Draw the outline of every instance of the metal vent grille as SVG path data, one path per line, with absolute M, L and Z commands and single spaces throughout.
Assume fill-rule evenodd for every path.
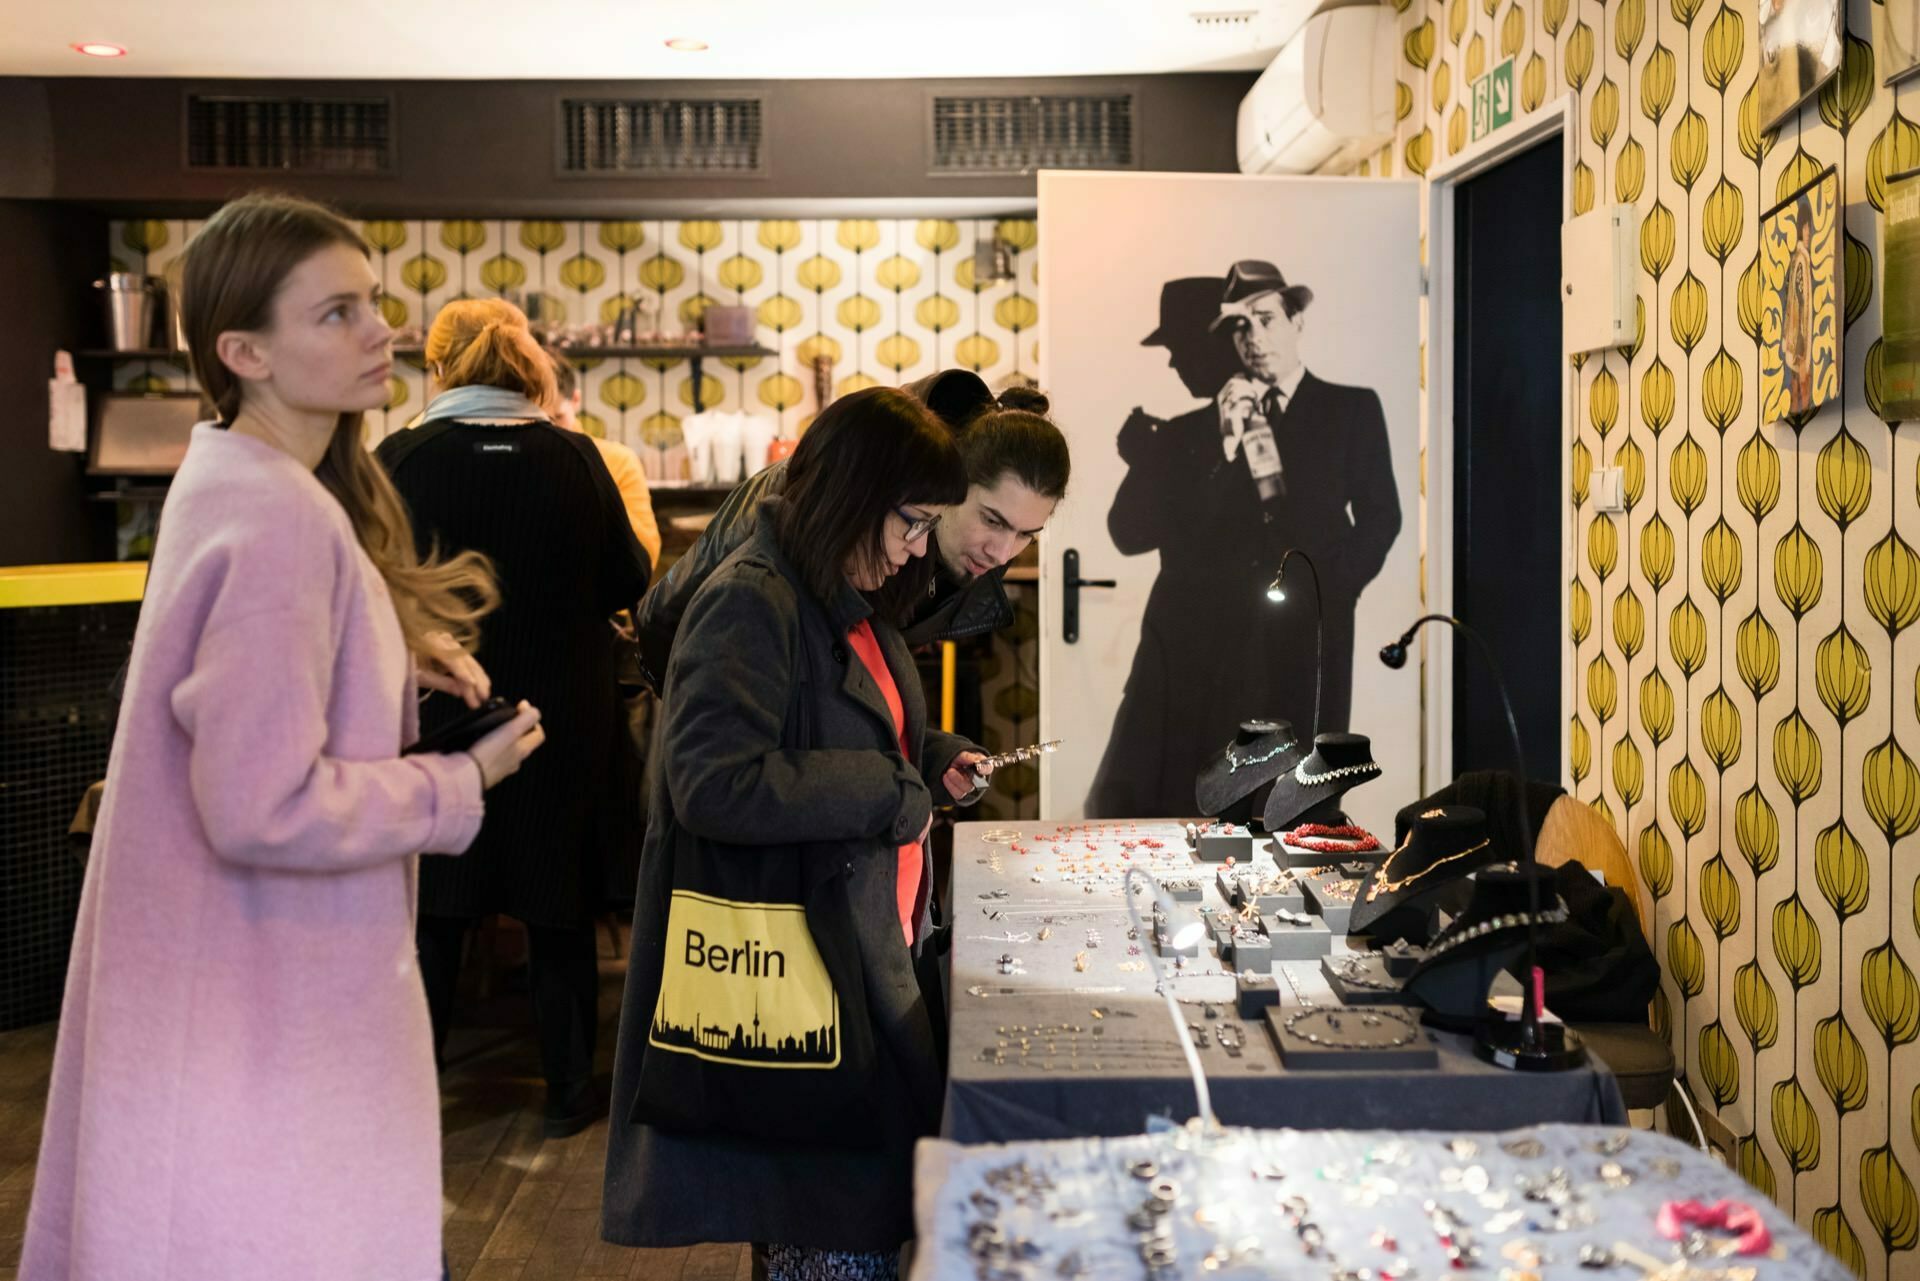
M 574 175 L 701 176 L 759 176 L 765 173 L 763 101 L 755 96 L 725 98 L 565 99 L 561 104 L 560 173 Z
M 1132 168 L 1135 164 L 1133 101 L 1132 94 L 982 97 L 938 96 L 932 102 L 932 173 L 941 174 L 1027 173 L 1040 168 L 1079 169 Z
M 187 168 L 198 169 L 387 173 L 394 169 L 392 103 L 384 98 L 325 99 L 212 96 L 190 95 L 187 100 Z

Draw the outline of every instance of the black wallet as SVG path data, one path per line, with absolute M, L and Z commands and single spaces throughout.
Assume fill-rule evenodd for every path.
M 513 719 L 517 712 L 516 705 L 501 697 L 493 697 L 477 708 L 469 709 L 404 749 L 402 755 L 433 753 L 452 753 L 466 750 L 487 733 Z

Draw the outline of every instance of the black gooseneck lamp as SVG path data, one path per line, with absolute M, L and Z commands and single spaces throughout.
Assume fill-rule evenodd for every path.
M 1274 577 L 1266 590 L 1267 599 L 1276 604 L 1285 602 L 1288 597 L 1283 585 L 1289 562 L 1295 558 L 1304 562 L 1312 578 L 1315 593 L 1316 629 L 1316 664 L 1315 699 L 1311 738 L 1317 738 L 1320 724 L 1321 698 L 1324 676 L 1324 601 L 1316 566 L 1307 553 L 1297 547 L 1286 549 Z
M 1584 1063 L 1586 1054 L 1582 1038 L 1565 1024 L 1544 1022 L 1544 978 L 1537 956 L 1537 923 L 1540 912 L 1538 878 L 1534 844 L 1526 807 L 1527 770 L 1517 723 L 1498 661 L 1482 636 L 1464 622 L 1445 614 L 1427 614 L 1417 619 L 1398 639 L 1379 650 L 1380 660 L 1390 669 L 1400 670 L 1406 663 L 1409 647 L 1420 628 L 1431 621 L 1446 624 L 1473 642 L 1495 680 L 1509 731 L 1515 766 L 1515 816 L 1527 871 L 1529 903 L 1522 1018 L 1516 1026 L 1503 1019 L 1484 1020 L 1475 1042 L 1476 1055 L 1500 1066 L 1529 1071 L 1563 1070 Z

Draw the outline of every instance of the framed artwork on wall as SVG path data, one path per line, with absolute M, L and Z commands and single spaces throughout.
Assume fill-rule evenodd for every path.
M 1875 6 L 1880 32 L 1878 54 L 1883 72 L 1883 83 L 1891 84 L 1920 70 L 1920 0 L 1886 0 Z
M 1888 422 L 1920 421 L 1920 169 L 1891 177 L 1887 187 L 1883 285 L 1882 414 Z
M 1757 85 L 1758 110 L 1764 127 L 1773 128 L 1840 70 L 1843 47 L 1843 12 L 1841 0 L 1758 0 L 1760 63 Z
M 1770 423 L 1805 414 L 1839 397 L 1841 332 L 1840 186 L 1836 170 L 1831 167 L 1762 215 L 1760 226 L 1762 297 L 1760 349 L 1762 421 Z

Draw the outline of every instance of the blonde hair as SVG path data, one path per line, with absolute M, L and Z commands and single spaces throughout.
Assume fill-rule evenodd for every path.
M 320 204 L 285 195 L 252 193 L 224 205 L 193 238 L 182 256 L 182 315 L 192 371 L 224 424 L 230 426 L 244 406 L 245 384 L 217 355 L 217 338 L 227 331 L 270 332 L 273 326 L 273 303 L 289 274 L 315 253 L 337 243 L 369 255 L 368 246 L 349 222 Z M 406 509 L 388 476 L 365 448 L 362 412 L 342 413 L 314 474 L 346 512 L 358 542 L 384 579 L 410 649 L 424 653 L 427 634 L 442 630 L 470 649 L 479 638 L 479 621 L 497 606 L 500 596 L 489 561 L 478 553 L 466 552 L 447 558 L 419 553 Z
M 470 385 L 494 387 L 520 393 L 550 415 L 557 410 L 559 400 L 552 360 L 531 333 L 527 317 L 517 306 L 499 299 L 466 299 L 449 302 L 437 314 L 426 339 L 425 358 L 437 371 L 435 380 L 442 391 Z

